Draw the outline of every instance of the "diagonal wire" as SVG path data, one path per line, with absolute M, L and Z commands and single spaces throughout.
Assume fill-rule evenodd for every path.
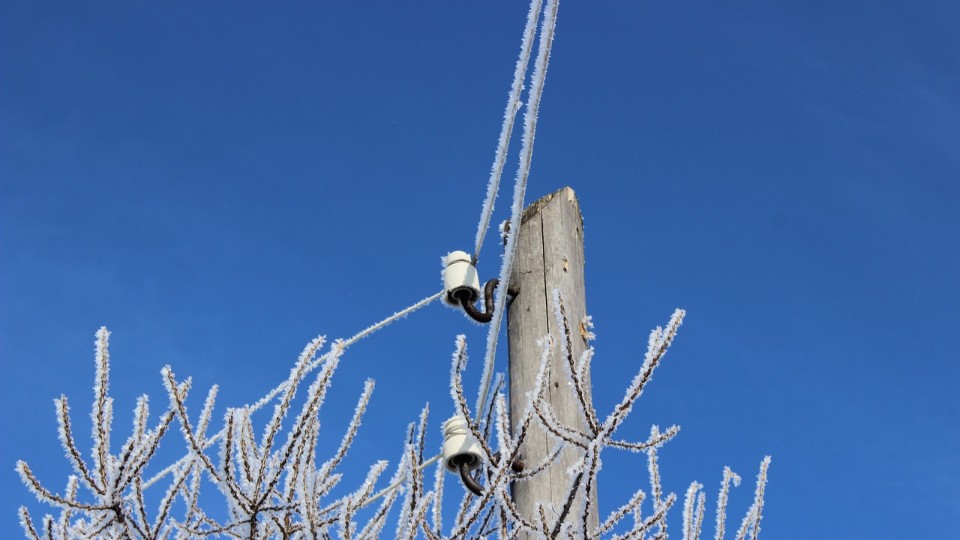
M 428 305 L 442 296 L 445 291 L 441 291 L 423 299 L 416 303 L 395 313 L 376 323 L 369 326 L 345 340 L 338 340 L 334 342 L 335 349 L 314 360 L 306 369 L 304 376 L 326 361 L 333 352 L 341 352 L 348 347 L 369 336 L 388 325 Z M 142 489 L 150 487 L 162 478 L 175 470 L 188 460 L 195 456 L 188 454 L 156 474 L 143 484 Z M 287 387 L 289 380 L 285 380 L 255 403 L 249 407 L 251 413 L 257 411 L 271 401 Z M 209 448 L 225 434 L 225 428 L 206 440 L 203 449 Z
M 503 263 L 500 274 L 500 285 L 497 289 L 495 307 L 488 332 L 488 339 L 481 386 L 476 407 L 477 421 L 486 402 L 490 384 L 493 374 L 493 368 L 510 276 L 523 207 L 524 196 L 531 166 L 538 113 L 554 36 L 559 0 L 548 0 L 546 7 L 538 45 L 538 53 L 532 76 L 531 90 L 524 118 L 524 130 L 516 181 L 514 189 L 511 222 L 514 226 L 510 228 Z
M 485 236 L 488 231 L 505 163 L 513 128 L 516 120 L 516 116 L 521 106 L 520 95 L 523 89 L 523 82 L 528 69 L 529 61 L 531 56 L 532 44 L 541 7 L 541 0 L 532 0 L 529 10 L 522 40 L 520 53 L 515 68 L 514 77 L 504 115 L 502 127 L 487 188 L 487 193 L 482 210 L 475 241 L 475 248 L 473 258 L 474 265 L 478 259 Z

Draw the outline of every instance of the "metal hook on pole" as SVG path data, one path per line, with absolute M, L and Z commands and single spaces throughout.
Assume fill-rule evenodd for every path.
M 496 288 L 499 284 L 499 280 L 495 278 L 488 281 L 484 287 L 484 312 L 477 310 L 473 303 L 473 296 L 469 290 L 462 289 L 453 294 L 468 316 L 480 323 L 489 323 L 492 319 L 494 308 L 494 293 Z
M 468 316 L 480 323 L 487 323 L 492 320 L 495 307 L 494 293 L 499 284 L 499 279 L 492 279 L 486 282 L 483 291 L 483 311 L 476 308 L 475 304 L 480 298 L 480 284 L 474 260 L 464 251 L 453 251 L 444 257 L 444 265 L 443 276 L 445 295 L 444 300 L 449 306 L 462 308 Z M 519 292 L 511 287 L 508 294 L 515 297 Z
M 483 488 L 470 473 L 473 468 L 471 466 L 471 461 L 470 456 L 460 455 L 453 458 L 452 462 L 456 467 L 462 482 L 467 489 L 478 496 L 483 496 Z M 523 459 L 519 456 L 510 464 L 512 472 L 517 474 L 523 471 L 524 465 Z M 493 455 L 493 462 L 494 466 L 499 465 L 500 453 L 498 452 Z
M 471 468 L 468 460 L 463 459 L 461 460 L 456 460 L 456 466 L 462 482 L 467 489 L 478 496 L 483 496 L 483 491 L 482 487 L 470 474 Z

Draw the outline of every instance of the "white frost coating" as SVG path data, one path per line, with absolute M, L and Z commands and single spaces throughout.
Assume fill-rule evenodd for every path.
M 521 418 L 525 419 L 526 417 L 534 415 L 535 402 L 539 400 L 539 395 L 542 391 L 550 372 L 550 359 L 553 353 L 554 344 L 554 340 L 551 335 L 547 335 L 536 343 L 541 349 L 541 356 L 532 388 L 527 395 L 523 413 Z
M 648 456 L 648 470 L 650 478 L 652 503 L 653 507 L 655 513 L 665 513 L 673 503 L 675 496 L 672 492 L 664 501 L 662 497 L 662 488 L 657 459 L 657 446 L 652 446 L 647 450 Z M 658 529 L 658 537 L 667 538 L 667 525 L 666 520 L 662 519 L 657 521 Z M 652 425 L 650 433 L 650 440 L 655 440 L 659 438 L 661 434 L 657 425 Z
M 754 502 L 747 512 L 742 522 L 741 527 L 738 532 L 737 539 L 746 538 L 747 534 L 754 540 L 758 537 L 760 530 L 760 522 L 762 518 L 762 511 L 763 507 L 765 486 L 767 481 L 767 471 L 771 460 L 771 456 L 765 456 L 761 464 L 757 479 Z
M 26 536 L 33 539 L 39 540 L 40 536 L 34 528 L 31 521 L 29 513 L 26 507 L 20 505 L 18 513 L 19 522 Z
M 703 524 L 705 507 L 706 497 L 705 493 L 701 491 L 698 497 L 693 536 L 694 539 L 699 539 L 702 532 L 702 528 Z
M 314 381 L 308 389 L 306 402 L 294 423 L 295 427 L 288 432 L 287 440 L 283 446 L 286 450 L 295 444 L 296 432 L 304 427 L 312 415 L 322 407 L 334 372 L 338 366 L 343 350 L 335 346 L 325 357 L 329 357 L 320 373 L 318 373 Z M 273 475 L 267 477 L 276 482 L 276 475 L 280 474 L 279 470 Z M 260 448 L 261 455 L 266 455 L 265 448 Z
M 211 420 L 217 394 L 218 394 L 218 385 L 213 385 L 208 392 L 208 394 L 203 407 L 196 431 L 198 439 L 203 440 L 210 421 Z
M 414 509 L 411 506 L 413 479 L 414 475 L 413 468 L 415 466 L 410 459 L 414 452 L 412 444 L 407 444 L 399 465 L 400 471 L 402 471 L 402 482 L 406 485 L 406 489 L 399 489 L 405 495 L 401 505 L 401 512 L 397 520 L 397 525 L 395 537 L 399 539 L 410 536 L 411 517 Z
M 622 401 L 608 416 L 601 428 L 608 435 L 612 434 L 625 417 L 629 414 L 635 402 L 642 394 L 643 390 L 652 377 L 653 372 L 666 352 L 677 332 L 685 314 L 683 310 L 679 309 L 674 312 L 665 330 L 658 327 L 651 331 L 648 341 L 648 347 L 643 365 L 632 381 Z
M 133 428 L 132 433 L 122 447 L 121 454 L 126 460 L 131 456 L 139 456 L 149 450 L 144 445 L 147 434 L 147 418 L 149 414 L 148 396 L 143 395 L 138 398 L 134 411 Z M 135 473 L 134 467 L 130 466 L 126 461 L 122 462 L 118 460 L 111 474 L 111 480 L 121 485 L 127 485 Z
M 399 311 L 376 323 L 371 325 L 347 339 L 340 339 L 335 342 L 341 351 L 381 329 L 442 297 L 445 291 L 440 291 L 427 297 L 412 305 Z M 251 407 L 251 410 L 255 412 L 271 401 L 281 392 L 285 389 L 287 382 L 285 381 L 272 390 Z M 326 357 L 334 352 L 332 351 L 312 362 L 307 370 L 308 373 L 317 367 L 326 360 Z
M 374 488 L 376 482 L 382 473 L 386 470 L 388 463 L 384 460 L 380 460 L 370 467 L 366 478 L 363 484 L 353 493 L 347 496 L 344 500 L 346 507 L 345 511 L 340 513 L 339 519 L 342 537 L 353 537 L 356 531 L 357 524 L 352 519 L 353 514 L 357 509 L 361 508 L 364 501 L 368 499 Z
M 686 539 L 694 538 L 693 534 L 696 529 L 695 514 L 695 508 L 698 492 L 703 486 L 699 482 L 693 481 L 689 487 L 686 493 L 684 504 L 683 517 L 683 538 Z
M 443 491 L 445 472 L 443 467 L 438 466 L 435 470 L 434 486 L 432 491 L 434 494 L 434 504 L 432 510 L 432 522 L 433 530 L 438 533 L 442 530 L 442 511 L 441 502 L 443 498 Z
M 61 394 L 61 397 L 54 400 L 58 425 L 58 436 L 65 453 L 65 454 L 72 464 L 74 472 L 82 478 L 87 489 L 98 492 L 102 494 L 102 490 L 96 482 L 91 478 L 81 457 L 73 442 L 72 434 L 70 426 L 69 413 L 69 408 L 66 396 Z
M 334 456 L 321 466 L 318 473 L 321 477 L 328 475 L 345 457 L 359 429 L 362 418 L 368 406 L 376 383 L 372 379 L 368 379 L 364 385 L 364 389 L 355 408 L 354 413 L 338 449 Z
M 720 492 L 718 498 L 716 518 L 715 536 L 715 540 L 722 540 L 725 533 L 726 511 L 731 480 L 734 486 L 739 486 L 741 481 L 740 476 L 733 472 L 729 467 L 725 467 Z
M 518 425 L 525 424 L 534 414 L 534 400 L 538 399 L 549 370 L 549 360 L 553 345 L 552 337 L 548 335 L 538 342 L 543 351 L 537 375 L 534 382 L 533 389 L 528 393 L 524 411 Z M 469 525 L 483 511 L 487 495 L 475 499 L 467 511 L 462 508 L 451 537 L 457 537 L 469 529 Z M 507 452 L 507 448 L 502 445 L 509 436 L 509 421 L 506 417 L 506 408 L 502 392 L 494 403 L 495 409 L 498 402 L 500 413 L 495 416 L 500 420 L 495 420 L 496 435 L 501 446 L 501 451 Z M 491 486 L 496 486 L 507 477 L 506 472 L 510 465 L 506 459 L 501 459 L 500 463 L 494 468 Z M 519 443 L 520 430 L 513 435 L 508 447 L 516 447 Z M 500 497 L 506 485 L 501 485 L 492 489 L 494 498 Z
M 461 334 L 456 337 L 456 348 L 452 358 L 452 365 L 450 375 L 450 394 L 455 406 L 456 413 L 467 418 L 470 414 L 463 397 L 463 389 L 461 376 L 466 367 L 467 362 L 466 345 L 466 341 L 465 336 Z
M 109 453 L 109 435 L 111 424 L 110 400 L 107 396 L 109 388 L 109 332 L 105 327 L 101 327 L 96 334 L 96 370 L 93 405 L 91 409 L 92 437 L 94 443 L 92 451 L 93 462 L 92 471 L 99 481 L 101 487 L 105 492 L 108 488 L 107 483 L 107 457 Z
M 498 447 L 504 452 L 516 445 L 512 445 L 509 422 L 505 420 L 508 413 L 505 396 L 502 392 L 498 392 L 494 398 L 495 416 L 495 433 L 498 443 Z
M 389 494 L 395 490 L 402 487 L 403 479 L 398 476 L 395 476 L 390 485 L 384 488 L 368 499 L 364 503 L 361 507 L 367 506 L 376 500 Z M 428 460 L 424 461 L 416 470 L 419 471 L 424 469 L 442 459 L 442 453 L 436 455 Z
M 222 440 L 218 450 L 218 459 L 223 471 L 218 477 L 211 478 L 218 488 L 225 497 L 231 518 L 236 519 L 243 515 L 243 510 L 238 499 L 230 489 L 227 480 L 228 475 L 232 476 L 231 464 L 233 463 L 231 456 L 228 452 L 227 444 L 228 440 L 232 442 L 234 439 L 234 423 L 239 421 L 239 409 L 231 408 L 224 412 L 224 429 L 222 432 L 230 431 L 231 437 Z
M 532 43 L 541 6 L 541 0 L 533 0 L 529 9 L 521 45 L 519 57 L 516 63 L 514 77 L 504 115 L 502 127 L 488 184 L 486 197 L 481 213 L 481 217 L 475 239 L 474 259 L 478 259 L 493 211 L 495 200 L 497 196 L 511 136 L 517 113 L 521 105 L 520 100 L 520 94 L 523 89 L 523 82 L 527 71 L 532 48 Z
M 59 534 L 64 538 L 69 538 L 68 532 L 70 528 L 70 522 L 71 512 L 65 508 L 63 512 L 62 510 L 58 526 Z M 65 493 L 66 500 L 71 501 L 77 501 L 78 480 L 76 475 L 70 475 L 68 481 Z
M 657 462 L 657 454 L 656 447 L 651 447 L 648 451 L 648 470 L 650 478 L 652 500 L 656 511 L 662 501 L 662 490 Z M 657 425 L 652 425 L 650 432 L 650 438 L 655 439 L 660 435 L 659 428 Z
M 438 299 L 443 295 L 443 290 L 423 299 L 416 303 L 404 309 L 399 311 L 377 323 L 371 325 L 350 338 L 343 340 L 342 345 L 344 349 L 399 319 L 403 318 L 413 312 L 418 310 L 434 301 Z
M 111 486 L 104 494 L 93 493 L 96 506 L 76 502 L 77 476 L 72 477 L 64 498 L 45 490 L 22 461 L 16 467 L 23 481 L 39 499 L 63 510 L 58 524 L 50 516 L 43 520 L 43 530 L 79 537 L 122 538 L 132 536 L 135 528 L 188 538 L 226 526 L 267 538 L 285 535 L 294 527 L 322 532 L 339 522 L 341 531 L 353 538 L 378 537 L 393 500 L 406 493 L 397 533 L 403 538 L 415 538 L 420 528 L 440 536 L 440 487 L 426 493 L 421 470 L 437 458 L 422 463 L 427 416 L 424 408 L 418 431 L 411 426 L 396 483 L 370 498 L 376 480 L 372 476 L 356 491 L 331 503 L 322 503 L 342 476 L 331 472 L 349 447 L 373 388 L 368 380 L 338 451 L 318 470 L 314 451 L 320 426 L 317 414 L 342 348 L 335 344 L 293 426 L 287 426 L 287 442 L 267 453 L 272 436 L 258 449 L 249 407 L 227 410 L 225 434 L 220 449 L 220 464 L 215 466 L 204 450 L 201 425 L 189 421 L 185 405 L 190 379 L 178 383 L 169 367 L 164 368 L 164 384 L 172 403 L 155 430 L 147 432 L 147 398 L 141 398 L 134 413 L 133 432 L 118 455 L 108 455 L 105 461 Z M 489 415 L 502 458 L 494 466 L 489 449 L 483 449 L 487 470 L 484 493 L 478 498 L 466 495 L 451 538 L 498 531 L 503 538 L 529 533 L 536 538 L 542 530 L 575 537 L 607 537 L 618 520 L 634 515 L 634 530 L 612 538 L 639 538 L 659 525 L 658 537 L 666 536 L 666 515 L 677 497 L 662 495 L 655 450 L 677 432 L 675 426 L 664 431 L 654 427 L 647 442 L 614 441 L 607 435 L 631 408 L 622 406 L 609 423 L 579 434 L 555 421 L 544 395 L 554 334 L 539 341 L 543 352 L 533 390 L 527 397 L 521 425 L 536 421 L 557 436 L 585 449 L 583 457 L 570 469 L 569 496 L 591 500 L 602 449 L 612 447 L 648 453 L 654 503 L 653 514 L 643 521 L 639 513 L 642 495 L 636 495 L 596 529 L 586 530 L 593 504 L 551 503 L 542 523 L 519 516 L 508 491 L 510 484 L 543 472 L 565 445 L 561 442 L 541 464 L 527 464 L 519 476 L 509 471 L 520 442 L 520 432 L 510 435 L 504 394 L 496 390 Z M 175 412 L 194 460 L 173 469 L 173 478 L 162 497 L 156 521 L 149 524 L 145 512 L 134 507 L 140 498 L 139 481 L 131 484 L 131 471 L 141 471 Z M 676 313 L 666 328 L 653 332 L 642 381 L 633 385 L 623 403 L 631 406 L 666 350 L 681 320 Z M 224 496 L 231 526 L 208 521 L 197 505 L 201 472 L 219 487 Z M 701 536 L 705 496 L 698 484 L 688 492 L 684 513 L 684 536 L 693 540 Z M 740 537 L 757 537 L 769 459 L 763 460 L 754 502 L 741 528 Z M 123 495 L 123 521 L 108 523 L 96 517 L 103 507 L 115 508 L 111 490 Z M 358 533 L 355 511 L 383 495 L 385 501 Z M 458 337 L 451 378 L 457 378 L 466 359 L 464 338 Z M 179 492 L 188 510 L 184 520 L 173 519 L 167 511 Z M 65 424 L 61 436 L 69 454 L 75 446 Z M 302 524 L 272 519 L 292 510 Z M 199 417 L 209 417 L 213 400 L 210 394 Z M 96 402 L 108 417 L 109 396 Z M 58 406 L 62 419 L 68 420 L 65 399 Z M 67 515 L 68 511 L 95 517 L 91 521 Z M 292 378 L 302 382 L 302 359 Z M 428 527 L 428 511 L 434 507 L 433 532 Z M 296 384 L 290 383 L 281 402 L 293 394 Z M 454 397 L 467 409 L 460 391 L 454 386 Z M 21 521 L 31 528 L 27 512 L 21 512 Z M 271 421 L 279 421 L 287 414 L 280 410 Z M 546 420 L 530 413 L 535 406 Z M 735 478 L 727 469 L 725 483 Z M 499 528 L 489 521 L 499 519 Z
M 524 129 L 520 154 L 520 159 L 514 188 L 510 227 L 499 278 L 500 282 L 495 295 L 495 306 L 493 316 L 488 333 L 487 346 L 482 378 L 482 383 L 478 397 L 476 411 L 484 410 L 492 374 L 500 328 L 503 314 L 516 245 L 517 234 L 520 228 L 525 192 L 531 166 L 538 112 L 546 75 L 555 28 L 559 0 L 547 0 L 538 46 L 538 53 L 532 76 L 532 83 L 524 118 Z
M 337 340 L 334 345 L 339 348 L 341 352 L 350 346 L 394 322 L 425 306 L 442 297 L 445 291 L 440 291 L 402 310 L 401 310 L 374 324 L 369 326 L 346 340 Z M 179 460 L 157 473 L 143 484 L 144 489 L 148 488 L 192 458 L 191 454 L 187 454 Z M 251 412 L 255 412 L 269 403 L 279 394 L 285 390 L 289 382 L 285 381 L 268 392 L 265 396 L 249 407 Z M 335 351 L 329 351 L 328 353 L 318 358 L 311 363 L 304 375 L 312 371 L 328 358 Z M 226 433 L 222 430 L 206 440 L 203 448 L 207 449 L 217 442 Z
M 274 411 L 271 419 L 265 426 L 263 434 L 261 438 L 260 447 L 269 453 L 276 435 L 280 429 L 282 421 L 286 416 L 299 384 L 307 374 L 308 368 L 319 351 L 325 343 L 325 336 L 319 336 L 310 341 L 302 351 L 295 365 L 291 368 L 289 376 L 284 384 L 284 396 L 274 407 Z

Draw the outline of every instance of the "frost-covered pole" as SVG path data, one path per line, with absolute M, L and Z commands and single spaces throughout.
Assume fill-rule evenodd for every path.
M 566 187 L 535 202 L 523 211 L 510 283 L 520 292 L 508 307 L 509 367 L 511 424 L 517 426 L 534 383 L 542 354 L 538 341 L 548 334 L 566 342 L 564 328 L 558 328 L 553 289 L 559 291 L 568 324 L 569 353 L 575 362 L 588 346 L 585 305 L 582 217 L 574 191 Z M 551 522 L 564 512 L 573 479 L 569 469 L 580 460 L 582 453 L 572 445 L 568 445 L 547 470 L 529 480 L 515 483 L 513 487 L 514 498 L 520 511 L 530 522 L 540 523 L 537 504 L 543 504 L 546 515 Z M 558 342 L 550 364 L 550 378 L 547 398 L 562 424 L 588 432 L 582 413 L 565 365 L 569 361 Z M 521 450 L 524 463 L 528 469 L 536 466 L 551 452 L 556 442 L 537 425 L 532 424 Z M 570 516 L 579 516 L 583 503 L 583 484 L 580 497 L 568 511 Z M 597 516 L 594 509 L 589 518 L 590 529 L 597 526 Z M 591 492 L 591 508 L 596 509 L 596 489 Z

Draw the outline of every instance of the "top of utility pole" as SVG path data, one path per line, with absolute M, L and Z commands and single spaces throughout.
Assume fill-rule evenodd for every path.
M 561 197 L 574 206 L 578 224 L 582 226 L 582 215 L 579 208 L 579 202 L 575 192 L 571 187 L 566 186 L 553 193 L 542 197 L 525 208 L 522 214 L 521 222 L 524 222 L 542 212 L 544 208 L 556 198 Z

